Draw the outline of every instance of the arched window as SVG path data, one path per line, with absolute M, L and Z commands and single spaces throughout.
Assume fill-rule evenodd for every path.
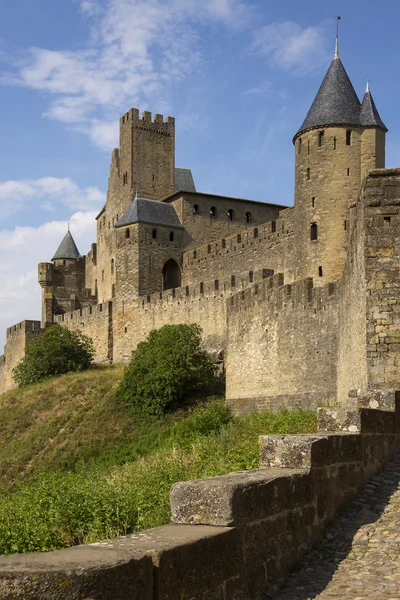
M 310 180 L 311 176 L 310 168 L 307 168 L 306 175 L 306 179 L 309 180 Z
M 152 231 L 152 239 L 156 239 L 157 237 L 157 231 L 158 230 L 154 229 Z
M 324 131 L 320 131 L 318 134 L 318 145 L 319 147 L 323 147 L 324 145 Z
M 317 223 L 312 223 L 310 229 L 310 237 L 311 241 L 314 241 L 318 239 L 318 227 Z
M 114 259 L 111 259 L 111 274 L 114 274 Z
M 112 286 L 111 297 L 114 298 L 115 296 L 115 284 L 112 284 Z
M 175 260 L 169 259 L 165 264 L 162 271 L 162 287 L 163 291 L 165 290 L 177 288 L 181 286 L 181 271 L 179 266 Z
M 251 221 L 251 212 L 246 212 L 245 217 L 245 219 L 246 223 L 250 223 Z
M 234 210 L 232 209 L 228 209 L 227 213 L 229 221 L 233 221 L 234 217 Z
M 174 241 L 174 232 L 170 232 L 170 234 L 169 238 L 171 242 Z
M 212 206 L 210 209 L 210 218 L 216 218 L 217 214 L 217 210 L 216 207 Z
M 128 239 L 130 238 L 130 230 L 128 227 L 125 232 L 125 238 Z
M 197 204 L 196 203 L 193 207 L 193 214 L 195 215 L 199 215 L 199 205 Z
M 350 130 L 346 130 L 346 145 L 351 145 L 351 137 L 352 131 Z

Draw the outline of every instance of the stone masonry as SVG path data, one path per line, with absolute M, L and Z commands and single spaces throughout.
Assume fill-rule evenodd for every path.
M 305 118 L 293 139 L 295 158 L 295 190 L 293 207 L 197 192 L 190 170 L 175 168 L 175 119 L 131 109 L 120 118 L 120 146 L 112 152 L 107 201 L 97 217 L 97 239 L 86 256 L 81 258 L 69 231 L 50 262 L 39 263 L 39 282 L 42 287 L 42 322 L 34 326 L 34 335 L 38 335 L 54 322 L 83 331 L 94 339 L 97 362 L 128 361 L 132 351 L 153 329 L 168 323 L 200 323 L 205 347 L 216 356 L 224 356 L 227 381 L 227 401 L 237 414 L 282 406 L 315 408 L 319 403 L 338 404 L 345 411 L 354 411 L 397 388 L 400 377 L 400 314 L 399 310 L 400 260 L 400 171 L 384 169 L 386 129 L 368 88 L 361 103 L 337 53 Z M 10 327 L 4 354 L 0 359 L 0 392 L 12 387 L 12 372 L 33 332 L 23 323 Z

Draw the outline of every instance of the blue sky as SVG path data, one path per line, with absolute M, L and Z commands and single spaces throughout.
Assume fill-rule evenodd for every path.
M 25 318 L 40 319 L 40 287 L 36 282 L 38 261 L 50 260 L 70 221 L 72 232 L 82 253 L 86 253 L 95 236 L 94 217 L 104 202 L 111 151 L 118 143 L 118 117 L 131 106 L 176 117 L 176 166 L 191 167 L 198 190 L 289 205 L 293 203 L 293 154 L 292 137 L 301 124 L 334 54 L 335 15 L 340 14 L 340 56 L 358 94 L 362 98 L 367 78 L 378 109 L 389 130 L 387 141 L 387 166 L 400 166 L 400 118 L 397 111 L 400 94 L 398 27 L 400 12 L 399 0 L 252 0 L 18 0 L 0 3 L 0 257 L 0 351 L 4 341 L 4 328 Z

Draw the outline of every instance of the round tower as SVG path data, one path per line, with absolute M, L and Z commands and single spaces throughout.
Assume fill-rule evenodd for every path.
M 298 226 L 296 236 L 297 261 L 295 271 L 295 279 L 312 275 L 315 286 L 340 278 L 345 258 L 348 224 L 349 204 L 356 201 L 366 172 L 376 167 L 384 167 L 385 128 L 368 89 L 361 104 L 341 61 L 336 47 L 334 58 L 303 123 L 293 138 L 295 149 L 295 205 Z

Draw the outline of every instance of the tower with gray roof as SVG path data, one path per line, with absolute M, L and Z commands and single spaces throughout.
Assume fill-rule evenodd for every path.
M 296 258 L 295 278 L 307 271 L 317 285 L 338 279 L 342 271 L 345 259 L 349 227 L 349 205 L 357 199 L 360 187 L 368 171 L 385 166 L 385 136 L 387 129 L 380 117 L 368 86 L 361 104 L 342 62 L 336 49 L 335 55 L 305 118 L 293 139 L 295 150 L 295 181 L 296 239 Z

